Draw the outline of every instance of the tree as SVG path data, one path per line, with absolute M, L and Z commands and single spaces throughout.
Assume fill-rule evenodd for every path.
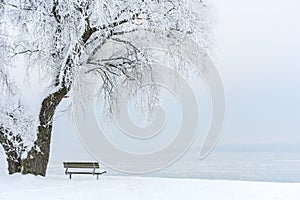
M 64 0 L 59 1 L 26 0 L 11 1 L 1 0 L 0 5 L 2 19 L 0 23 L 4 40 L 9 41 L 6 45 L 0 44 L 1 52 L 8 56 L 7 62 L 12 64 L 14 59 L 24 59 L 28 68 L 41 68 L 52 82 L 50 86 L 52 90 L 41 102 L 36 131 L 36 140 L 29 148 L 24 149 L 22 145 L 17 146 L 27 153 L 21 158 L 21 154 L 16 154 L 14 160 L 18 160 L 16 166 L 17 170 L 12 170 L 11 173 L 16 172 L 28 173 L 45 176 L 49 157 L 53 119 L 57 106 L 71 93 L 76 76 L 80 68 L 87 65 L 92 66 L 90 72 L 97 72 L 103 81 L 102 88 L 109 94 L 113 90 L 116 80 L 121 77 L 133 81 L 139 81 L 140 77 L 151 70 L 144 55 L 137 54 L 139 50 L 130 45 L 127 41 L 118 40 L 117 36 L 134 31 L 153 27 L 165 30 L 172 30 L 191 35 L 200 42 L 206 41 L 208 26 L 206 22 L 207 18 L 208 2 L 201 0 L 193 0 L 190 5 L 181 0 L 101 0 L 97 1 L 79 0 L 72 1 Z M 128 52 L 123 55 L 113 57 L 109 59 L 95 60 L 95 56 L 101 47 L 110 39 L 128 46 Z M 15 149 L 11 139 L 0 140 L 4 149 Z M 2 122 L 1 135 L 8 135 L 16 130 L 6 128 L 6 122 Z M 24 128 L 18 131 L 26 135 L 28 131 Z M 23 140 L 21 136 L 14 140 Z M 19 123 L 29 123 L 23 120 Z M 18 135 L 16 132 L 11 134 Z

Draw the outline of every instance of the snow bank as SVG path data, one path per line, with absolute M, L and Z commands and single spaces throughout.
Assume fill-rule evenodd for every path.
M 110 176 L 104 175 L 96 181 L 96 177 L 90 176 L 79 175 L 69 180 L 67 176 L 49 176 L 46 178 L 36 177 L 29 175 L 25 176 L 17 175 L 9 176 L 3 174 L 0 178 L 0 200 L 13 200 L 17 199 L 30 200 L 48 200 L 61 200 L 101 199 L 105 200 L 114 199 L 128 199 L 132 200 L 157 199 L 171 199 L 173 200 L 187 198 L 185 199 L 228 200 L 240 199 L 247 200 L 267 200 L 272 199 L 281 200 L 300 200 L 300 183 L 280 183 L 258 182 L 228 181 L 189 179 L 175 179 L 159 178 L 137 177 L 126 177 Z

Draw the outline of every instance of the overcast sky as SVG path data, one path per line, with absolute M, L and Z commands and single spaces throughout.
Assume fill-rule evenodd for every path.
M 215 32 L 217 47 L 217 65 L 223 78 L 227 97 L 227 114 L 223 137 L 220 143 L 227 144 L 275 144 L 300 145 L 300 81 L 299 77 L 300 71 L 300 14 L 298 10 L 300 7 L 300 2 L 296 0 L 254 0 L 250 1 L 242 0 L 216 0 L 216 27 Z

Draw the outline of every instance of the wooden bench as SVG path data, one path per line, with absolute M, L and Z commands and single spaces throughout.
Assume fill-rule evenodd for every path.
M 95 162 L 63 162 L 64 168 L 66 168 L 65 173 L 67 175 L 69 175 L 70 180 L 72 176 L 72 174 L 89 174 L 96 175 L 98 181 L 98 176 L 102 174 L 106 173 L 106 171 L 99 172 L 95 172 L 97 171 L 95 170 L 100 168 L 99 163 Z M 70 168 L 85 169 L 92 169 L 92 171 L 69 171 Z

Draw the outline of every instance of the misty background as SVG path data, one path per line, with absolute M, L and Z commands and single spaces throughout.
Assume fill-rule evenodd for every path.
M 300 25 L 298 9 L 300 5 L 299 1 L 293 0 L 283 1 L 285 0 L 241 1 L 232 0 L 224 1 L 218 0 L 214 2 L 215 22 L 214 34 L 216 47 L 212 51 L 212 57 L 222 77 L 226 95 L 226 116 L 223 133 L 216 150 L 225 151 L 272 151 L 276 152 L 287 151 L 300 152 L 300 91 L 300 81 L 299 77 L 300 71 Z M 53 150 L 61 151 L 80 149 L 73 123 L 69 116 L 58 116 L 55 121 L 55 125 L 53 137 Z M 68 140 L 69 145 L 65 145 L 65 139 Z

